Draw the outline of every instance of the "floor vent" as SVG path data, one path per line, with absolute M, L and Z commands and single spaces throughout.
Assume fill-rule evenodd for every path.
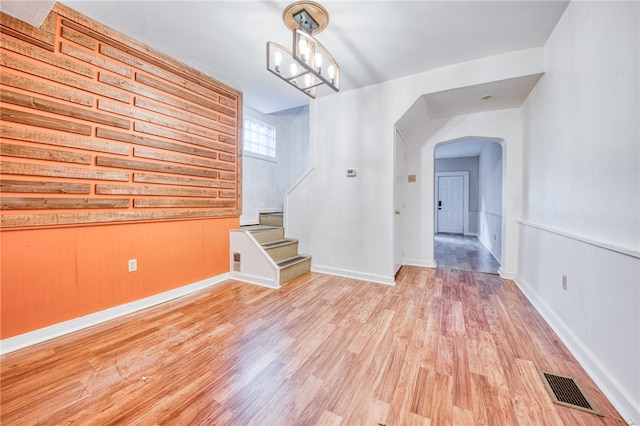
M 598 415 L 600 415 L 595 407 L 589 400 L 578 384 L 573 378 L 565 377 L 542 371 L 541 370 L 540 374 L 545 385 L 554 403 L 568 407 L 577 409 Z

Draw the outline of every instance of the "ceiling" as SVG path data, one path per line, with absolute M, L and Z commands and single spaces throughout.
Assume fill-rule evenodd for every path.
M 543 45 L 566 7 L 568 1 L 427 1 L 323 0 L 323 4 L 330 14 L 329 27 L 317 36 L 341 67 L 342 91 L 351 90 L 391 79 L 474 59 Z M 135 1 L 61 0 L 63 4 L 159 51 L 169 55 L 243 92 L 244 104 L 265 114 L 300 106 L 309 103 L 309 98 L 266 70 L 266 41 L 272 41 L 289 46 L 293 37 L 282 21 L 282 12 L 290 1 L 225 0 L 205 1 Z M 453 98 L 444 96 L 432 98 L 446 115 L 452 107 L 451 102 L 460 102 L 461 94 L 455 93 Z M 330 95 L 333 91 L 320 91 L 319 96 Z

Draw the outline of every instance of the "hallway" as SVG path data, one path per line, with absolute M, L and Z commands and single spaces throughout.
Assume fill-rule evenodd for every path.
M 466 270 L 497 274 L 500 264 L 479 240 L 474 236 L 455 234 L 438 233 L 434 235 L 435 260 L 438 267 Z

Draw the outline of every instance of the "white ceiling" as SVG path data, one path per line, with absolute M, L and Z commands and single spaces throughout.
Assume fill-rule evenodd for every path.
M 460 62 L 527 48 L 542 46 L 567 6 L 568 1 L 389 1 L 359 0 L 355 1 L 323 0 L 323 4 L 331 15 L 327 30 L 316 36 L 329 50 L 342 68 L 342 91 L 348 90 Z M 223 0 L 207 1 L 125 1 L 63 0 L 62 3 L 110 27 L 177 59 L 242 91 L 245 105 L 263 113 L 270 113 L 306 104 L 310 99 L 266 70 L 265 47 L 267 41 L 274 41 L 287 46 L 291 44 L 291 34 L 282 21 L 282 11 L 290 1 Z M 453 97 L 442 96 L 431 98 L 446 115 L 464 95 L 453 93 Z M 330 95 L 333 91 L 320 91 L 319 96 Z

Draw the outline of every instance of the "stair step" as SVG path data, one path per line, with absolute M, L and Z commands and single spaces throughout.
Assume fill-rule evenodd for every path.
M 283 212 L 272 212 L 270 213 L 260 213 L 259 217 L 259 221 L 261 225 L 266 225 L 282 227 L 283 225 Z
M 250 231 L 254 238 L 261 244 L 282 240 L 284 237 L 284 229 L 280 227 L 259 225 L 255 225 L 247 227 L 241 227 L 241 230 L 246 230 Z
M 280 285 L 296 278 L 309 272 L 311 267 L 311 256 L 299 255 L 285 260 L 278 263 L 278 267 L 280 268 Z
M 261 244 L 263 248 L 270 248 L 287 245 L 298 242 L 298 240 L 285 238 L 285 239 L 273 241 Z
M 263 248 L 267 253 L 275 262 L 279 262 L 296 256 L 298 255 L 298 240 L 294 239 L 283 239 L 280 240 L 269 242 L 262 244 Z

